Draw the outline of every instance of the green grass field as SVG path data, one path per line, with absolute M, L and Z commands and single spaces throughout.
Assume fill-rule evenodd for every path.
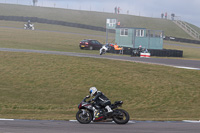
M 146 64 L 99 59 L 75 57 L 54 55 L 50 55 L 30 53 L 0 52 L 0 68 L 1 72 L 0 77 L 1 82 L 0 85 L 0 118 L 33 119 L 43 119 L 60 120 L 75 119 L 75 114 L 78 109 L 77 106 L 84 96 L 88 95 L 88 91 L 91 86 L 95 86 L 106 94 L 110 98 L 113 103 L 116 100 L 124 100 L 124 106 L 122 107 L 130 113 L 131 119 L 140 120 L 172 120 L 195 119 L 199 119 L 200 102 L 200 84 L 199 80 L 200 76 L 200 71 L 180 69 L 162 66 Z
M 33 31 L 21 29 L 9 28 L 0 28 L 0 32 L 1 38 L 0 42 L 0 47 L 13 48 L 31 49 L 44 50 L 66 51 L 71 52 L 88 52 L 95 53 L 98 51 L 81 50 L 79 49 L 79 45 L 80 41 L 86 38 L 95 39 L 99 40 L 101 43 L 105 43 L 105 37 L 101 37 L 105 33 L 99 32 L 93 32 L 89 30 L 80 30 L 79 28 L 80 34 L 72 34 L 62 33 L 62 31 L 69 32 L 78 33 L 78 29 L 69 28 L 56 26 L 54 27 L 50 25 L 36 24 L 38 27 L 38 29 L 41 25 L 41 30 L 48 30 L 51 28 L 55 29 L 60 32 L 37 31 Z M 89 34 L 96 35 L 100 35 L 100 37 L 96 36 L 79 35 L 84 33 Z M 23 23 L 16 24 L 20 27 L 22 27 Z M 11 24 L 5 24 L 11 26 L 12 23 L 11 21 Z
M 50 8 L 40 7 L 26 6 L 18 5 L 4 4 L 0 4 L 0 15 L 9 16 L 18 16 L 35 17 L 44 18 L 52 20 L 58 20 L 77 23 L 85 24 L 89 24 L 95 26 L 105 27 L 107 18 L 115 18 L 122 23 L 121 24 L 122 27 L 132 27 L 145 28 L 155 30 L 163 30 L 166 36 L 170 36 L 177 37 L 193 39 L 191 37 L 175 24 L 170 20 L 166 20 L 157 18 L 152 18 L 144 17 L 129 15 L 125 15 L 121 14 L 119 15 L 111 13 L 96 12 L 86 11 L 72 10 L 66 9 Z M 196 28 L 199 30 L 199 28 L 194 26 Z
M 73 52 L 89 53 L 94 54 L 99 54 L 98 51 L 82 50 L 80 50 L 78 46 L 80 41 L 83 39 L 96 39 L 100 41 L 100 42 L 104 44 L 106 39 L 105 34 L 107 33 L 97 31 L 78 29 L 80 28 L 74 28 L 63 26 L 58 26 L 52 25 L 35 23 L 37 24 L 35 24 L 37 31 L 33 31 L 20 29 L 1 27 L 0 30 L 0 47 L 9 48 L 27 49 L 46 50 L 60 51 Z M 164 48 L 171 49 L 183 50 L 183 58 L 186 59 L 200 59 L 200 56 L 199 49 L 193 48 L 182 47 L 174 46 L 170 46 L 164 45 Z M 20 22 L 0 21 L 0 26 L 2 26 L 13 27 L 22 28 L 24 23 Z M 114 40 L 114 35 L 110 33 L 109 36 L 109 42 L 113 42 Z M 196 44 L 179 43 L 176 42 L 177 44 L 193 46 L 200 46 Z M 62 33 L 64 32 L 72 32 L 76 34 L 72 34 Z M 59 31 L 57 32 L 48 32 L 53 30 L 55 31 Z M 176 43 L 174 42 L 170 42 L 164 41 L 167 43 Z M 82 35 L 84 34 L 89 34 L 87 35 Z M 97 35 L 95 36 L 90 36 L 92 35 Z
M 179 42 L 163 41 L 167 44 L 167 43 L 170 44 L 180 44 L 180 46 L 175 46 L 169 45 L 171 46 L 165 45 L 164 44 L 164 48 L 167 49 L 172 49 L 181 50 L 183 51 L 183 55 L 182 59 L 193 59 L 200 60 L 200 54 L 199 50 L 200 48 L 187 47 L 189 46 L 200 47 L 200 45 L 196 44 L 181 43 Z
M 32 53 L 0 52 L 0 118 L 29 119 L 58 120 L 64 120 L 75 119 L 75 115 L 78 110 L 77 106 L 84 96 L 88 95 L 88 91 L 90 87 L 95 86 L 106 94 L 113 102 L 117 100 L 124 100 L 123 108 L 130 113 L 131 119 L 138 120 L 177 120 L 192 119 L 199 120 L 200 100 L 200 71 L 181 69 L 163 66 L 112 60 L 75 57 L 56 55 L 51 55 Z M 78 47 L 80 40 L 88 38 L 99 40 L 101 43 L 105 43 L 105 33 L 101 32 L 68 27 L 35 23 L 37 31 L 24 30 L 18 28 L 23 28 L 23 22 L 0 21 L 0 48 L 6 48 L 29 49 L 73 52 L 94 54 L 98 54 L 100 51 L 92 50 L 80 50 Z M 180 49 L 184 51 L 184 57 L 181 59 L 200 59 L 199 49 L 164 45 L 164 48 L 173 49 Z M 43 11 L 44 14 L 35 13 L 41 17 L 51 9 L 37 7 L 38 11 Z M 4 11 L 11 8 L 7 4 L 5 9 L 0 3 L 0 15 L 4 14 L 7 15 Z M 113 42 L 113 33 L 108 42 Z M 193 44 L 180 44 L 183 45 L 200 46 Z M 35 8 L 26 6 L 25 11 L 31 8 Z M 20 9 L 15 15 L 22 13 Z M 47 17 L 51 18 L 54 11 L 52 11 L 52 14 Z M 65 32 L 73 32 L 73 34 L 63 33 Z M 95 23 L 95 25 L 101 25 L 102 23 Z M 151 27 L 152 25 L 147 23 L 146 25 Z M 67 10 L 62 10 L 65 14 Z M 73 19 L 69 17 L 69 22 Z M 49 30 L 54 31 L 59 32 L 49 32 Z M 60 9 L 54 9 L 60 12 Z M 72 11 L 78 14 L 78 11 Z M 18 27 L 16 28 L 7 28 L 9 27 Z M 90 36 L 90 34 L 99 36 Z M 58 17 L 65 20 L 66 18 Z M 129 17 L 125 15 L 124 17 Z M 144 20 L 145 18 L 140 18 Z M 86 33 L 87 35 L 82 35 Z
M 83 58 L 64 56 L 49 55 L 26 53 L 0 52 L 0 69 L 1 73 L 0 78 L 1 81 L 0 86 L 0 118 L 33 119 L 58 119 L 60 120 L 75 119 L 75 114 L 77 110 L 77 105 L 88 92 L 89 87 L 95 86 L 104 92 L 112 101 L 121 100 L 125 102 L 124 107 L 131 114 L 131 119 L 144 120 L 171 120 L 194 119 L 198 119 L 199 113 L 199 96 L 200 92 L 199 87 L 200 72 L 198 71 L 179 69 L 168 67 L 126 62 L 114 61 L 99 59 Z M 83 52 L 93 54 L 98 54 L 98 51 L 80 50 L 78 46 L 80 40 L 86 37 L 74 34 L 66 34 L 57 32 L 37 31 L 32 31 L 20 29 L 6 28 L 0 28 L 0 47 L 11 48 L 29 49 L 62 51 L 75 52 Z M 189 57 L 182 57 L 186 59 L 191 58 L 199 59 L 199 56 L 187 53 Z M 105 40 L 101 36 L 100 38 L 94 37 L 96 39 Z

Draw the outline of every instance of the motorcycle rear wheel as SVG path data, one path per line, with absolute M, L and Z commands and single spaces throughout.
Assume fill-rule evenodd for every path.
M 76 117 L 77 121 L 81 123 L 82 124 L 89 124 L 92 120 L 92 116 L 91 112 L 90 112 L 86 110 L 86 112 L 84 115 L 82 110 L 79 110 L 76 115 Z
M 118 124 L 125 124 L 129 121 L 130 117 L 127 111 L 126 111 L 122 109 L 116 109 L 118 110 L 114 110 L 116 111 L 120 114 L 113 117 L 114 122 Z

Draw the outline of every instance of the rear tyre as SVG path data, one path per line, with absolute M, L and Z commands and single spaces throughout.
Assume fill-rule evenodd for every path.
M 119 115 L 114 116 L 113 119 L 115 123 L 120 124 L 126 124 L 129 120 L 130 118 L 128 112 L 122 109 L 115 109 L 117 110 L 113 110 Z
M 85 114 L 84 115 L 82 110 L 79 110 L 76 115 L 76 117 L 77 121 L 78 121 L 82 124 L 89 124 L 90 123 L 92 119 L 92 115 L 91 112 L 90 112 L 86 110 Z

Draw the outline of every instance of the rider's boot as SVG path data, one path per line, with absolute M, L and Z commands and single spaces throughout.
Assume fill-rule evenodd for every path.
M 108 104 L 105 108 L 107 109 L 108 113 L 114 112 L 113 111 Z
M 93 120 L 95 120 L 95 118 L 97 111 L 95 108 L 96 107 L 93 107 L 93 111 L 94 117 L 93 115 Z

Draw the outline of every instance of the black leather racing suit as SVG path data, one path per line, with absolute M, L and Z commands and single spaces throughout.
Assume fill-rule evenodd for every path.
M 111 102 L 110 101 L 102 92 L 98 91 L 97 92 L 96 96 L 92 99 L 91 100 L 91 101 L 95 101 L 96 103 L 96 105 L 98 105 L 102 107 L 106 107 L 107 105 L 111 105 Z
M 28 21 L 27 23 L 27 27 L 30 28 L 31 22 Z

